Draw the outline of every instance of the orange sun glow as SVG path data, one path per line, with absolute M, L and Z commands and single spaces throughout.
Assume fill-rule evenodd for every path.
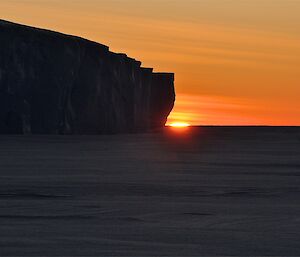
M 181 128 L 185 128 L 190 126 L 190 124 L 186 122 L 174 122 L 169 124 L 170 127 Z

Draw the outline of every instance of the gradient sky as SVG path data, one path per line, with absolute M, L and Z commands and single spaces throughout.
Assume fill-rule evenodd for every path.
M 0 18 L 81 36 L 108 45 L 114 52 L 123 52 L 143 62 L 143 66 L 155 67 L 155 71 L 170 71 L 176 73 L 176 83 L 177 99 L 175 108 L 168 121 L 184 121 L 192 124 L 229 125 L 300 125 L 300 0 L 150 0 L 146 1 L 134 0 L 0 0 Z

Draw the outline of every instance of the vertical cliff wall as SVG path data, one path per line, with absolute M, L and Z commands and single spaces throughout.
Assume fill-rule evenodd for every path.
M 80 38 L 49 31 L 16 24 L 0 20 L 0 133 L 72 134 L 90 134 L 113 133 L 140 132 L 164 126 L 166 119 L 173 107 L 175 99 L 174 82 L 174 74 L 168 73 L 153 73 L 152 68 L 142 68 L 140 62 L 121 54 L 110 52 L 108 47 L 103 45 Z

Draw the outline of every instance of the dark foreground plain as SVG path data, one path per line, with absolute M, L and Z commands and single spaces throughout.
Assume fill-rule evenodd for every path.
M 276 127 L 198 127 L 180 131 L 169 128 L 160 133 L 135 135 L 89 136 L 0 136 L 0 255 L 27 256 L 209 256 L 300 256 L 300 128 Z

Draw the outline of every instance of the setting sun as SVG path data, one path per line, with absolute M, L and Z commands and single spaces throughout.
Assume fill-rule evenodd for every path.
M 189 123 L 183 122 L 174 122 L 168 125 L 171 127 L 173 127 L 182 128 L 188 127 L 191 125 Z

